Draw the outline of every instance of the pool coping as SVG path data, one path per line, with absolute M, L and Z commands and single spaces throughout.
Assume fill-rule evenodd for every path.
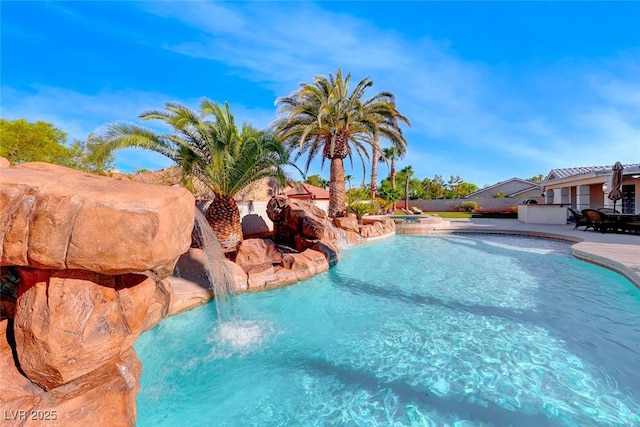
M 564 241 L 571 244 L 572 255 L 576 258 L 614 271 L 622 275 L 633 283 L 636 287 L 640 288 L 640 235 L 608 233 L 602 233 L 593 231 L 573 230 L 574 224 L 555 225 L 539 224 L 528 224 L 512 219 L 449 219 L 449 226 L 429 232 L 428 235 L 449 234 L 500 234 L 526 236 Z

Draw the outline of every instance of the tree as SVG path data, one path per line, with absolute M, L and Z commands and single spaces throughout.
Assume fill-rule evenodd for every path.
M 391 188 L 390 181 L 388 180 L 383 180 L 380 187 L 378 194 L 382 199 L 388 202 L 391 206 L 395 206 L 395 202 L 401 199 L 402 195 L 401 191 L 396 188 Z
M 7 158 L 11 164 L 17 164 L 28 162 L 37 161 L 51 163 L 62 164 L 66 161 L 68 154 L 68 148 L 65 146 L 67 134 L 49 123 L 42 121 L 31 123 L 22 118 L 11 122 L 0 118 L 0 132 L 2 136 L 2 143 L 0 146 L 0 156 Z
M 478 186 L 475 184 L 467 182 L 462 182 L 457 186 L 456 190 L 458 195 L 458 197 L 463 198 L 477 191 L 478 191 Z
M 238 207 L 233 196 L 248 185 L 266 177 L 276 177 L 283 186 L 286 178 L 283 168 L 288 162 L 288 153 L 273 135 L 247 125 L 237 128 L 228 104 L 222 106 L 207 99 L 202 99 L 199 113 L 177 103 L 165 103 L 165 111 L 149 111 L 139 115 L 142 120 L 160 120 L 172 127 L 172 133 L 162 134 L 138 125 L 123 123 L 110 125 L 105 135 L 106 140 L 101 146 L 101 154 L 107 154 L 122 147 L 138 147 L 157 152 L 174 161 L 180 169 L 183 185 L 193 188 L 194 180 L 207 187 L 215 196 L 205 215 L 224 250 L 234 251 L 242 240 L 242 231 Z
M 409 210 L 409 185 L 411 177 L 415 174 L 411 166 L 407 166 L 401 170 L 401 174 L 402 174 L 405 180 L 405 210 Z
M 386 148 L 381 151 L 381 159 L 386 162 L 389 169 L 389 175 L 390 179 L 391 187 L 395 189 L 396 187 L 396 175 L 395 162 L 400 159 L 404 156 L 404 152 L 402 152 L 395 147 L 389 147 L 391 148 Z
M 425 198 L 430 199 L 441 199 L 445 197 L 445 185 L 444 181 L 440 175 L 435 175 L 433 179 L 425 178 L 422 182 L 422 186 L 425 193 Z
M 103 174 L 113 168 L 114 156 L 112 155 L 102 156 L 99 152 L 101 146 L 105 141 L 98 136 L 93 134 L 89 134 L 86 141 L 74 141 L 69 150 L 68 166 L 73 168 L 90 172 Z
M 44 121 L 32 122 L 22 119 L 11 121 L 0 119 L 0 134 L 2 138 L 2 144 L 0 144 L 0 156 L 7 158 L 11 164 L 18 164 L 26 162 L 45 162 L 96 173 L 103 173 L 112 167 L 113 157 L 109 156 L 99 160 L 95 157 L 95 149 L 100 144 L 94 135 L 89 135 L 87 141 L 76 141 L 70 146 L 66 145 L 67 134 L 53 125 Z
M 353 176 L 351 175 L 346 175 L 345 178 L 345 180 L 348 184 L 350 190 L 352 187 L 352 182 Z
M 468 195 L 478 190 L 478 187 L 474 184 L 465 182 L 461 177 L 456 175 L 457 176 L 451 176 L 445 187 L 446 187 L 446 199 L 456 199 L 463 198 Z
M 363 99 L 366 90 L 374 84 L 369 78 L 362 79 L 353 90 L 349 92 L 350 74 L 344 77 L 339 67 L 335 76 L 315 76 L 312 83 L 301 83 L 300 88 L 290 96 L 279 98 L 276 102 L 279 117 L 272 127 L 288 148 L 298 150 L 296 158 L 307 152 L 306 170 L 314 158 L 320 154 L 322 158 L 330 160 L 330 193 L 329 216 L 336 216 L 344 212 L 346 204 L 345 176 L 343 160 L 355 153 L 362 159 L 364 168 L 364 158 L 369 156 L 366 147 L 377 147 L 377 142 L 381 136 L 392 138 L 399 143 L 407 144 L 400 130 L 397 126 L 397 119 L 401 117 L 396 108 L 393 95 L 388 92 L 381 92 L 368 99 Z
M 531 177 L 527 179 L 529 181 L 541 183 L 544 179 L 544 175 L 543 174 L 539 174 L 539 175 Z
M 316 186 L 317 187 L 324 188 L 326 189 L 329 185 L 329 181 L 326 180 L 319 175 L 317 174 L 316 174 L 308 176 L 305 180 L 305 183 Z
M 397 114 L 396 116 L 389 116 L 385 117 L 380 127 L 383 133 L 392 144 L 391 148 L 397 152 L 399 156 L 403 156 L 406 152 L 406 142 L 402 134 L 401 128 L 399 126 L 399 122 L 402 122 L 410 126 L 410 123 L 406 117 Z M 371 200 L 375 199 L 377 188 L 377 177 L 378 163 L 381 159 L 382 155 L 379 146 L 379 140 L 375 140 L 375 144 L 372 144 L 372 168 L 370 185 L 371 193 Z M 397 138 L 399 134 L 401 138 Z

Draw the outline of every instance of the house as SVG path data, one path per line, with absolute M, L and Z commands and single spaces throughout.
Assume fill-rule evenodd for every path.
M 329 191 L 323 188 L 304 183 L 289 183 L 288 188 L 284 192 L 285 195 L 290 198 L 308 200 L 312 202 L 326 212 L 329 206 Z
M 584 209 L 613 208 L 614 202 L 607 197 L 611 190 L 611 181 L 613 173 L 613 165 L 606 166 L 595 166 L 552 169 L 542 183 L 544 191 L 546 204 L 564 204 L 580 211 Z M 616 202 L 616 209 L 622 213 L 640 213 L 640 163 L 623 164 L 622 200 Z
M 513 198 L 533 199 L 540 198 L 542 191 L 540 183 L 514 177 L 509 179 L 481 189 L 466 196 L 469 199 L 494 198 L 498 195 L 502 197 Z

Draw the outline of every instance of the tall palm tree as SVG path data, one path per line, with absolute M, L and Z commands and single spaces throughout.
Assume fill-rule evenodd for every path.
M 194 181 L 204 186 L 213 193 L 213 200 L 206 212 L 207 219 L 224 250 L 234 251 L 242 240 L 242 231 L 238 206 L 233 196 L 247 186 L 265 177 L 274 177 L 284 185 L 286 178 L 283 167 L 288 163 L 288 153 L 272 134 L 244 125 L 238 129 L 228 104 L 222 106 L 207 99 L 202 99 L 198 113 L 177 103 L 165 103 L 165 111 L 148 111 L 139 115 L 142 120 L 161 120 L 172 128 L 172 133 L 163 134 L 135 124 L 119 123 L 109 125 L 104 136 L 106 140 L 99 151 L 106 155 L 120 148 L 129 147 L 139 147 L 160 153 L 175 162 L 180 169 L 183 185 L 193 188 Z
M 381 156 L 387 164 L 389 168 L 389 172 L 391 187 L 394 190 L 396 186 L 396 171 L 395 164 L 396 160 L 400 159 L 404 156 L 405 152 L 404 150 L 399 150 L 396 146 L 383 149 Z
M 346 175 L 345 177 L 345 181 L 348 182 L 349 186 L 349 190 L 350 190 L 352 186 L 352 182 L 353 176 L 351 175 Z
M 408 166 L 404 168 L 399 172 L 405 177 L 405 210 L 409 210 L 409 185 L 411 177 L 414 175 L 414 171 L 411 166 Z
M 406 117 L 399 115 L 383 117 L 380 126 L 381 135 L 390 141 L 392 145 L 391 149 L 393 149 L 397 155 L 402 156 L 406 153 L 406 147 L 407 143 L 404 137 L 398 138 L 398 130 L 401 137 L 402 133 L 399 127 L 399 122 L 402 122 L 410 126 L 410 123 Z M 380 150 L 379 141 L 376 141 L 372 149 L 372 167 L 370 187 L 372 200 L 376 197 L 377 189 L 377 175 L 378 163 L 385 149 Z
M 343 159 L 351 157 L 354 151 L 363 160 L 369 156 L 366 146 L 379 148 L 377 142 L 382 135 L 406 146 L 406 142 L 398 125 L 398 119 L 409 123 L 396 109 L 393 95 L 388 92 L 381 92 L 368 99 L 363 99 L 366 90 L 374 84 L 369 78 L 362 79 L 353 90 L 349 92 L 350 74 L 344 77 L 339 67 L 335 76 L 315 76 L 312 83 L 301 83 L 299 89 L 291 95 L 277 99 L 278 117 L 272 126 L 288 148 L 298 150 L 296 159 L 304 153 L 308 153 L 306 165 L 307 171 L 312 160 L 319 154 L 330 161 L 330 193 L 329 216 L 337 216 L 344 212 L 346 204 L 345 178 Z

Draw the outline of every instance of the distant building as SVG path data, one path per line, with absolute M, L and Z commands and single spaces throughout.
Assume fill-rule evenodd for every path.
M 329 203 L 329 191 L 323 188 L 304 183 L 289 183 L 288 188 L 284 192 L 285 195 L 290 198 L 308 200 L 312 202 L 317 206 L 325 211 L 328 211 Z
M 611 180 L 613 173 L 613 165 L 606 166 L 595 166 L 552 169 L 542 183 L 545 196 L 545 204 L 566 204 L 579 211 L 586 208 L 596 209 L 606 207 L 613 207 L 614 202 L 607 197 L 611 190 Z M 623 199 L 616 203 L 616 209 L 622 213 L 640 213 L 640 163 L 624 164 L 622 188 Z
M 506 198 L 513 198 L 532 199 L 541 198 L 542 190 L 540 183 L 514 177 L 509 179 L 484 188 L 468 195 L 464 198 L 470 199 L 491 198 L 502 195 L 506 195 Z

